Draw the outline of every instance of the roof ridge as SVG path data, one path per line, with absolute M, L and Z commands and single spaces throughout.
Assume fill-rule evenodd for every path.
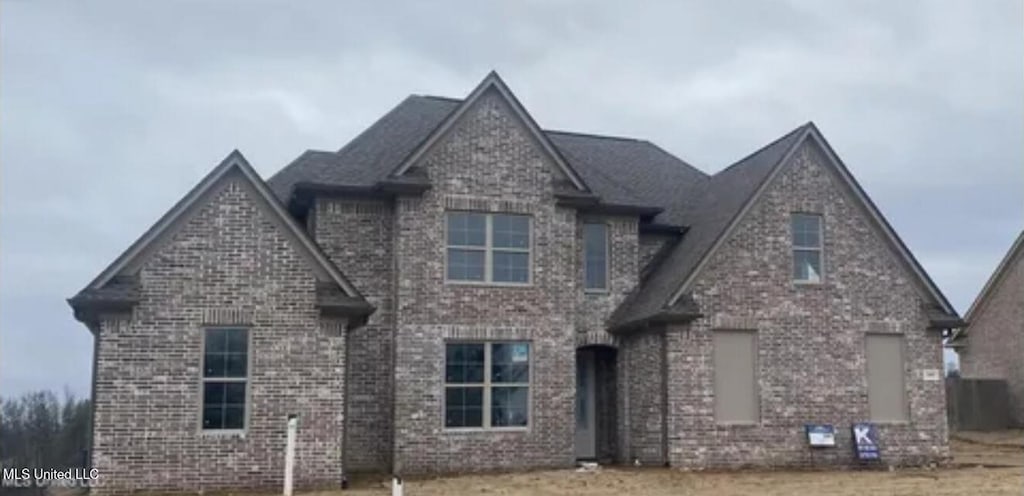
M 372 130 L 381 125 L 391 115 L 396 112 L 407 102 L 412 99 L 415 95 L 409 95 L 378 118 L 372 123 L 361 131 L 335 152 L 335 153 L 339 155 L 362 137 L 368 134 Z
M 745 156 L 719 171 L 713 174 L 714 177 L 741 164 L 742 163 L 787 139 L 800 131 L 807 129 L 814 124 L 811 120 L 806 123 L 801 125 L 787 133 L 766 144 Z
M 341 147 L 335 151 L 307 149 L 289 163 L 270 176 L 267 181 L 271 182 L 294 166 L 304 157 L 312 152 L 322 152 L 340 156 L 347 149 L 354 145 L 359 139 L 384 122 L 388 117 L 394 113 L 408 101 L 418 95 L 409 95 L 397 104 L 375 120 L 368 126 L 364 128 Z
M 412 94 L 408 97 L 416 97 L 430 99 L 445 101 L 455 103 L 461 103 L 464 99 L 454 97 L 450 97 L 437 95 L 419 94 Z
M 572 136 L 622 141 L 643 142 L 650 142 L 645 139 L 624 136 L 608 135 L 604 135 L 592 133 L 572 131 L 560 130 L 544 129 L 544 133 L 558 134 Z

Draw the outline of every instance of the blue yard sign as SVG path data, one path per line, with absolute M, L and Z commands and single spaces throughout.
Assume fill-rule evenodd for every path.
M 876 425 L 872 423 L 857 423 L 852 426 L 853 441 L 857 456 L 859 460 L 880 460 L 879 437 L 879 433 Z

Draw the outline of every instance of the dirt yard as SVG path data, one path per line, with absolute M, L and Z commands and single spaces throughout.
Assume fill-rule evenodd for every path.
M 891 471 L 761 472 L 709 473 L 690 472 L 668 469 L 636 469 L 602 468 L 593 473 L 568 470 L 496 475 L 477 475 L 405 482 L 406 496 L 477 495 L 510 496 L 585 495 L 589 496 L 664 495 L 711 496 L 756 495 L 902 495 L 941 496 L 1024 495 L 1024 431 L 1000 433 L 963 433 L 953 439 L 954 461 L 952 467 L 935 470 L 909 469 Z M 373 496 L 390 494 L 390 486 L 383 483 L 364 483 L 344 493 L 321 493 L 317 496 L 341 496 L 350 495 Z

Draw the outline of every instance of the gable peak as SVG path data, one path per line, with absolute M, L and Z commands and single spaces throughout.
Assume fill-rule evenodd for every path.
M 579 192 L 590 193 L 590 189 L 579 174 L 573 169 L 544 132 L 511 91 L 496 71 L 492 70 L 481 81 L 463 100 L 457 101 L 458 105 L 448 115 L 389 175 L 394 178 L 403 175 L 439 141 L 469 109 L 478 102 L 487 91 L 493 89 L 508 105 L 525 126 L 528 132 Z

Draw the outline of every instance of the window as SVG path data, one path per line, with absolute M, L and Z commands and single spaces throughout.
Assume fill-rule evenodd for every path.
M 608 272 L 608 238 L 607 225 L 600 223 L 585 223 L 583 227 L 584 255 L 585 289 L 590 290 L 608 290 L 607 276 Z
M 529 418 L 530 346 L 528 342 L 495 342 L 491 343 L 447 343 L 446 348 L 445 373 L 445 417 L 444 424 L 446 428 L 504 428 L 527 427 Z
M 803 282 L 820 282 L 822 278 L 822 216 L 814 214 L 793 214 L 791 219 L 792 229 L 793 262 L 793 280 Z
M 245 410 L 247 398 L 248 358 L 248 329 L 213 328 L 205 330 L 203 363 L 202 396 L 202 429 L 207 430 L 236 430 L 245 428 Z
M 756 333 L 752 331 L 713 330 L 714 410 L 716 422 L 724 424 L 750 424 L 757 423 L 759 419 L 759 401 L 756 383 L 757 373 L 757 354 Z
M 908 420 L 908 404 L 904 382 L 903 337 L 899 335 L 866 334 L 866 345 L 868 385 L 868 400 L 871 420 L 877 422 L 903 422 Z
M 488 282 L 508 284 L 530 284 L 531 230 L 530 216 L 518 215 L 453 212 L 447 214 L 447 258 L 446 277 L 449 281 L 472 282 Z

